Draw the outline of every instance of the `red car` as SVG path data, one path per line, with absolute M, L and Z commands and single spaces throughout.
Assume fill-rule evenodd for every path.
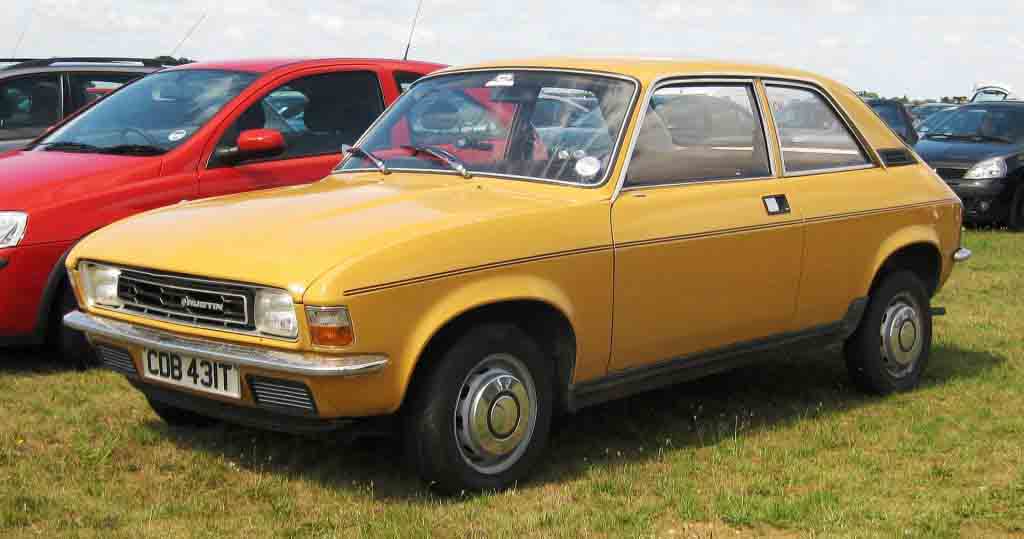
M 130 215 L 181 201 L 313 181 L 326 177 L 341 158 L 342 144 L 351 144 L 412 81 L 443 66 L 429 63 L 366 59 L 276 60 L 197 63 L 163 70 L 126 85 L 63 123 L 24 149 L 0 154 L 0 346 L 51 343 L 80 366 L 90 361 L 81 336 L 66 329 L 58 321 L 76 305 L 63 271 L 64 256 L 80 238 L 99 228 Z

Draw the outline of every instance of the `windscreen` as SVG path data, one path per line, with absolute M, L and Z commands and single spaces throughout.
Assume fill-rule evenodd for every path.
M 231 100 L 237 96 L 257 78 L 257 74 L 214 70 L 175 70 L 155 73 L 127 86 L 105 98 L 83 114 L 44 139 L 35 147 L 41 150 L 156 155 L 164 153 L 182 144 L 201 128 Z
M 633 102 L 636 86 L 632 81 L 600 75 L 528 70 L 462 72 L 429 78 L 413 86 L 361 140 L 360 146 L 390 169 L 454 171 L 461 165 L 470 174 L 495 175 L 590 185 L 602 183 L 606 177 L 621 136 L 624 122 Z M 373 169 L 372 160 L 360 152 L 352 152 L 339 170 Z

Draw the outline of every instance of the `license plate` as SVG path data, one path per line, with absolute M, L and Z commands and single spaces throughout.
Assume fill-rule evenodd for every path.
M 204 358 L 195 357 L 154 349 L 145 349 L 143 359 L 144 377 L 195 390 L 229 397 L 240 398 L 240 386 L 238 369 L 235 365 Z

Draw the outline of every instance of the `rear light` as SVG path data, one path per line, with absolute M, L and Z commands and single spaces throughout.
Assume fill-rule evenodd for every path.
M 319 346 L 340 347 L 351 345 L 354 341 L 354 334 L 350 316 L 345 307 L 306 307 L 306 312 L 312 343 Z

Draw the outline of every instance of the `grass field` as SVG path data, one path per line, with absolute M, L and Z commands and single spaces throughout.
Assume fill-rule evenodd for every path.
M 777 360 L 583 411 L 554 435 L 547 460 L 532 481 L 511 492 L 452 499 L 434 497 L 405 469 L 397 442 L 374 440 L 346 446 L 327 439 L 306 439 L 227 426 L 198 431 L 168 428 L 151 413 L 142 397 L 119 376 L 102 370 L 75 373 L 25 352 L 0 357 L 0 537 L 686 537 L 1023 537 L 1024 527 L 1024 235 L 977 230 L 965 237 L 976 258 L 958 268 L 935 304 L 947 307 L 950 315 L 936 320 L 934 352 L 921 390 L 888 398 L 864 397 L 852 389 L 836 351 Z

